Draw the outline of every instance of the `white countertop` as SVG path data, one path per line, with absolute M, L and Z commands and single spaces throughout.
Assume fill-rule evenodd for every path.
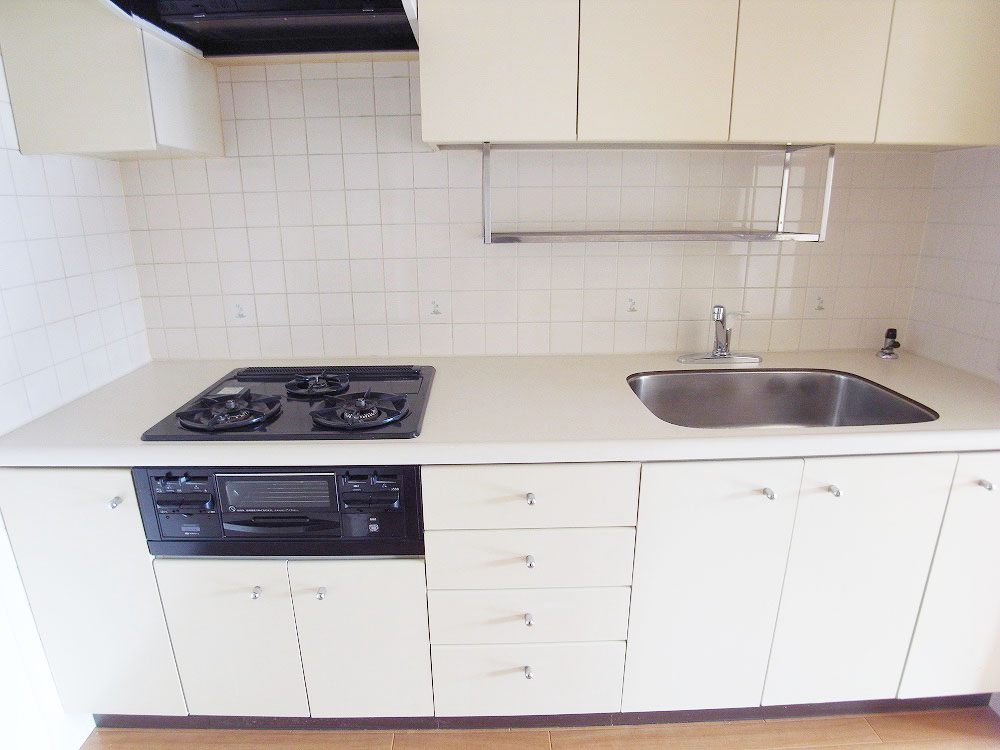
M 600 356 L 355 358 L 337 360 L 337 364 L 428 364 L 437 368 L 420 437 L 406 440 L 357 440 L 141 442 L 140 434 L 234 368 L 253 365 L 330 364 L 329 360 L 248 361 L 212 360 L 156 361 L 0 438 L 0 466 L 255 466 L 616 461 L 644 461 L 1000 449 L 1000 385 L 905 352 L 895 361 L 878 360 L 873 351 L 767 353 L 761 367 L 821 368 L 847 371 L 880 383 L 938 411 L 937 421 L 912 425 L 822 428 L 686 428 L 661 421 L 643 406 L 626 383 L 626 376 L 642 371 L 691 368 L 679 365 L 672 354 L 604 355 Z

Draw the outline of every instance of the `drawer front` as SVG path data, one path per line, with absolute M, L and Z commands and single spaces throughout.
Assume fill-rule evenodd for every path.
M 635 532 L 634 528 L 601 528 L 597 529 L 565 529 L 478 531 L 430 531 L 425 533 L 425 549 L 429 589 L 545 588 L 631 585 Z
M 429 466 L 422 469 L 424 520 L 425 529 L 468 529 L 632 526 L 636 524 L 639 481 L 639 464 L 602 463 L 598 464 L 541 464 L 462 466 Z
M 553 589 L 520 589 L 473 591 L 468 590 L 432 591 L 428 594 L 431 640 L 434 644 L 474 644 L 605 641 L 625 640 L 628 628 L 630 588 L 626 587 L 603 588 Z
M 434 645 L 432 649 L 436 714 L 443 716 L 570 714 L 614 712 L 620 711 L 625 649 L 625 642 L 600 642 L 594 643 L 500 645 L 494 646 Z

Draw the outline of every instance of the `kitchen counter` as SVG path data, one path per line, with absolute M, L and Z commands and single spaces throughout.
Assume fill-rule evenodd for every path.
M 228 372 L 240 366 L 330 363 L 330 359 L 280 361 L 178 360 L 154 362 L 0 438 L 0 466 L 252 466 L 633 461 L 984 450 L 1000 450 L 1000 385 L 906 352 L 896 361 L 879 360 L 873 351 L 765 353 L 761 367 L 818 368 L 848 371 L 879 383 L 936 410 L 941 417 L 933 422 L 893 426 L 814 428 L 686 428 L 661 421 L 647 410 L 625 382 L 630 373 L 691 367 L 677 364 L 675 354 L 604 355 L 600 356 L 355 358 L 337 360 L 337 364 L 428 364 L 437 368 L 420 437 L 406 440 L 359 440 L 141 442 L 141 433 Z

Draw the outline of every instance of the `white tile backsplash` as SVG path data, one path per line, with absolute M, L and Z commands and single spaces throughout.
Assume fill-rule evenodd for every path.
M 917 352 L 1000 382 L 1000 147 L 945 151 L 937 155 L 934 164 L 933 185 L 929 198 L 929 216 L 920 259 L 916 268 L 903 271 L 913 275 L 914 287 L 909 342 Z
M 140 291 L 129 231 L 129 210 L 123 197 L 124 189 L 119 163 L 82 157 L 22 155 L 18 149 L 2 66 L 0 59 L 0 398 L 6 406 L 0 413 L 0 435 L 120 376 L 150 360 Z M 129 192 L 163 206 L 157 217 L 177 211 L 172 164 L 143 162 L 142 168 L 129 171 Z M 163 286 L 189 296 L 191 290 L 174 279 Z M 177 258 L 178 278 L 186 272 L 183 256 Z M 152 246 L 147 235 L 145 259 L 151 261 Z M 174 248 L 174 238 L 158 246 Z
M 724 303 L 733 311 L 735 345 L 757 350 L 873 346 L 887 325 L 905 326 L 930 191 L 934 156 L 925 152 L 844 151 L 838 158 L 829 241 L 818 245 L 766 243 L 592 243 L 484 246 L 481 237 L 481 159 L 477 151 L 432 151 L 421 143 L 415 62 L 220 67 L 219 81 L 227 130 L 236 134 L 228 158 L 122 163 L 127 208 L 154 357 L 197 349 L 199 357 L 258 350 L 344 354 L 611 352 L 706 347 L 710 305 Z M 706 150 L 494 151 L 493 205 L 496 221 L 527 228 L 767 227 L 776 214 L 781 172 L 780 154 Z M 815 219 L 818 190 L 797 189 L 789 206 L 791 218 Z M 793 169 L 793 186 L 814 185 L 821 174 L 808 162 Z M 163 301 L 176 297 L 195 315 L 163 315 Z

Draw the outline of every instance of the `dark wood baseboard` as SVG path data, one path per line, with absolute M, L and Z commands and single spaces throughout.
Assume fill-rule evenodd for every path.
M 344 718 L 329 719 L 304 717 L 171 716 L 100 714 L 94 716 L 98 728 L 209 729 L 286 729 L 351 730 L 460 729 L 609 726 L 812 717 L 851 714 L 963 708 L 989 705 L 990 694 L 970 695 L 900 700 L 896 699 L 831 703 L 681 711 L 560 715 L 482 717 Z

